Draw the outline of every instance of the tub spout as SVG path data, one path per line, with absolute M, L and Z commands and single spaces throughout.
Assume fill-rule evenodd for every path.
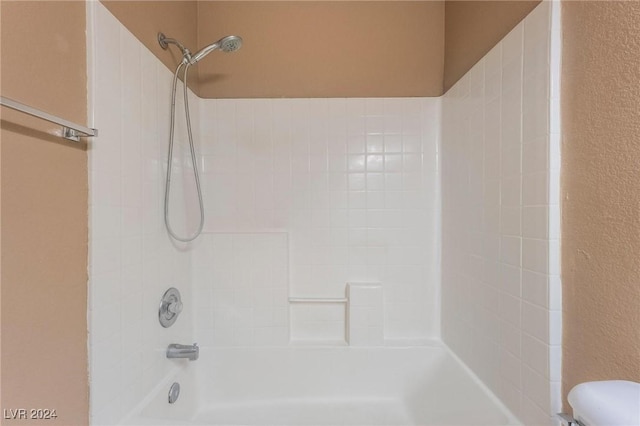
M 199 355 L 199 348 L 196 342 L 192 345 L 172 344 L 168 346 L 166 353 L 166 357 L 171 359 L 178 358 L 185 358 L 194 361 L 198 359 Z

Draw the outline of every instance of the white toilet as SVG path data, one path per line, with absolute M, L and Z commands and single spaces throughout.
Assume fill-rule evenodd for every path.
M 586 426 L 640 426 L 640 383 L 628 381 L 618 380 L 614 381 L 602 381 L 588 382 L 577 385 L 569 392 L 568 400 L 573 410 L 574 423 L 570 421 L 566 423 Z

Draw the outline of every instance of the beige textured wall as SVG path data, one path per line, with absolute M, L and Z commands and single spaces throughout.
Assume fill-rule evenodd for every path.
M 640 381 L 640 2 L 583 2 L 565 1 L 563 5 L 563 33 L 562 114 L 563 123 L 562 170 L 562 248 L 564 341 L 563 346 L 563 389 L 565 395 L 576 384 L 589 380 L 622 379 Z
M 157 40 L 157 33 L 162 32 L 168 37 L 177 39 L 192 51 L 196 49 L 197 44 L 197 2 L 192 0 L 182 0 L 160 1 L 154 0 L 140 1 L 118 0 L 100 0 L 104 5 L 124 25 L 173 72 L 182 59 L 178 49 L 174 45 L 167 50 L 162 49 Z M 189 86 L 197 93 L 197 73 L 192 73 L 189 79 Z
M 309 1 L 301 2 L 279 1 L 207 1 L 198 3 L 198 41 L 201 46 L 216 40 L 226 34 L 239 34 L 246 42 L 240 51 L 221 57 L 219 53 L 202 61 L 199 66 L 200 95 L 207 98 L 264 97 L 354 97 L 436 96 L 442 95 L 442 79 L 444 52 L 444 3 L 436 1 L 407 2 L 403 1 Z
M 524 18 L 541 0 L 529 1 L 525 0 L 515 1 L 454 1 L 446 1 L 445 14 L 445 43 L 444 88 L 445 92 L 451 87 L 477 62 Z
M 68 143 L 50 134 L 57 127 L 2 107 L 1 128 L 1 264 L 2 408 L 35 408 L 56 409 L 58 418 L 54 420 L 4 420 L 3 424 L 87 425 L 88 421 L 87 338 L 87 159 L 84 145 Z M 85 3 L 81 2 L 3 2 L 1 18 L 1 94 L 82 124 L 86 121 Z

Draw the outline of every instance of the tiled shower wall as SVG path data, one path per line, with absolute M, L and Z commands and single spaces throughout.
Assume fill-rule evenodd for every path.
M 158 308 L 161 296 L 168 287 L 177 287 L 187 302 L 190 297 L 190 255 L 187 247 L 174 245 L 167 236 L 162 217 L 170 100 L 171 73 L 98 2 L 88 2 L 89 56 L 90 98 L 94 125 L 101 133 L 89 145 L 90 224 L 89 321 L 91 400 L 91 422 L 95 425 L 115 425 L 179 364 L 165 358 L 166 346 L 172 342 L 192 343 L 192 306 L 186 303 L 184 312 L 172 328 L 163 329 L 158 322 Z M 194 225 L 180 207 L 193 202 L 193 194 L 182 188 L 191 186 L 191 170 L 184 166 L 183 143 L 179 143 L 174 171 L 173 220 L 179 230 Z M 197 98 L 192 95 L 192 106 L 197 109 Z
M 377 282 L 382 284 L 384 295 L 384 329 L 387 340 L 436 338 L 439 334 L 438 245 L 437 213 L 439 209 L 437 163 L 440 115 L 440 99 L 407 98 L 403 99 L 385 99 L 201 100 L 200 142 L 206 213 L 205 231 L 212 234 L 281 232 L 288 235 L 288 264 L 282 263 L 277 270 L 288 269 L 289 296 L 342 298 L 348 282 Z M 297 305 L 292 309 L 291 339 L 296 340 L 344 340 L 344 306 L 326 306 Z M 261 316 L 237 318 L 246 325 L 239 327 L 220 318 L 211 322 L 207 311 L 199 310 L 197 321 L 198 337 L 214 344 L 223 344 L 210 334 L 212 326 L 222 333 L 231 329 L 263 328 Z M 237 292 L 226 305 L 217 307 L 227 311 L 251 305 L 249 292 L 243 297 L 234 277 L 227 276 L 221 285 Z M 244 338 L 227 336 L 225 340 L 249 345 L 257 342 L 245 329 Z M 196 284 L 197 291 L 207 294 L 212 292 L 210 281 L 198 278 Z M 281 340 L 259 339 L 263 344 L 275 344 Z
M 442 338 L 482 379 L 526 425 L 550 424 L 550 415 L 560 410 L 561 289 L 559 275 L 559 143 L 558 76 L 560 36 L 556 6 L 544 1 L 444 96 L 443 107 L 442 198 L 443 205 L 442 292 Z
M 334 314 L 307 312 L 303 306 L 300 327 L 291 327 L 289 296 L 345 297 L 346 282 L 380 282 L 384 290 L 385 331 L 387 339 L 421 339 L 438 337 L 439 327 L 437 248 L 437 156 L 441 101 L 433 99 L 199 100 L 190 93 L 192 116 L 201 163 L 206 216 L 205 232 L 193 245 L 174 244 L 165 233 L 162 216 L 172 74 L 98 2 L 89 3 L 90 98 L 94 125 L 101 134 L 90 146 L 90 358 L 92 424 L 116 424 L 181 363 L 165 359 L 164 352 L 169 343 L 199 340 L 204 344 L 230 345 L 287 344 L 291 337 L 312 340 L 337 340 Z M 173 228 L 184 235 L 195 229 L 197 207 L 185 141 L 184 120 L 178 119 L 171 208 Z M 158 302 L 164 291 L 172 285 L 182 290 L 186 310 L 172 328 L 164 329 L 157 322 Z M 196 299 L 191 296 L 192 274 L 196 281 Z
M 192 260 L 192 265 L 196 311 L 196 340 L 204 346 L 228 346 L 277 345 L 284 346 L 289 343 L 288 268 L 288 237 L 286 233 L 266 232 L 262 233 L 205 233 L 197 240 Z

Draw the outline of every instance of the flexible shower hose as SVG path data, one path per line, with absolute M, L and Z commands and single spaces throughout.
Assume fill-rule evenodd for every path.
M 167 166 L 164 207 L 164 219 L 166 228 L 171 237 L 181 242 L 189 242 L 194 240 L 201 234 L 204 224 L 204 208 L 200 182 L 196 156 L 191 126 L 188 98 L 187 79 L 189 63 L 183 60 L 178 66 L 174 74 L 172 89 L 170 132 Z M 174 232 L 170 224 L 169 211 L 169 201 L 170 195 L 173 154 L 175 123 L 175 108 L 178 74 L 184 65 L 183 79 L 184 97 L 185 113 L 189 145 L 193 167 L 196 187 L 199 202 L 200 220 L 198 227 L 195 233 L 187 237 L 181 237 Z

